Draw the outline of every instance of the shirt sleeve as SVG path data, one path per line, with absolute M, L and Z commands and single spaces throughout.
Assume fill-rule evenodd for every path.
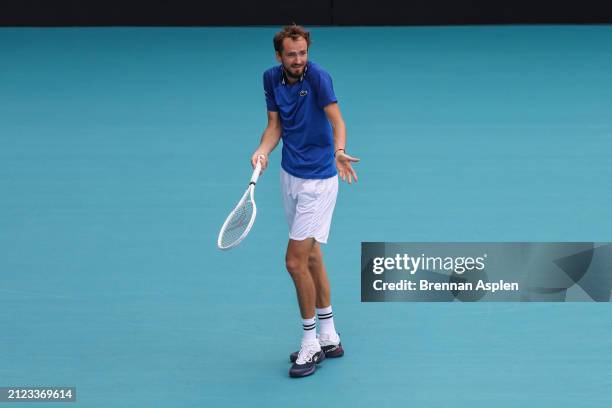
M 323 108 L 332 103 L 337 102 L 337 98 L 334 92 L 332 80 L 331 76 L 326 71 L 318 69 L 316 74 L 318 80 L 315 84 L 317 96 L 317 103 L 320 108 Z
M 263 79 L 263 84 L 266 102 L 268 112 L 269 111 L 278 112 L 278 107 L 275 101 L 273 87 L 268 75 L 264 72 Z

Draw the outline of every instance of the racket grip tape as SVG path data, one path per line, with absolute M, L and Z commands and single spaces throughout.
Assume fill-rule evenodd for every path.
M 258 179 L 261 172 L 261 159 L 265 157 L 263 155 L 259 155 L 258 158 L 256 166 L 251 178 L 249 185 L 253 184 L 254 185 L 256 184 Z

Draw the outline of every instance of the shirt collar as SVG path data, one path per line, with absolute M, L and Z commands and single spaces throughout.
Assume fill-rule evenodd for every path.
M 287 82 L 288 84 L 288 79 L 283 65 L 281 63 L 281 84 L 286 85 Z M 304 68 L 304 70 L 301 76 L 300 77 L 299 82 L 303 82 L 304 78 L 306 75 L 308 69 L 309 63 L 307 63 Z

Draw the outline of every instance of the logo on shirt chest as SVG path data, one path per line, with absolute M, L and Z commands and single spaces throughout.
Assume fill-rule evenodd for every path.
M 299 94 L 299 96 L 306 96 L 308 93 L 308 91 L 306 90 L 301 90 Z

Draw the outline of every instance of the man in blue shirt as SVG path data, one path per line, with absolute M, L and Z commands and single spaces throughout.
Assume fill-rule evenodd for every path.
M 293 363 L 289 373 L 293 377 L 302 377 L 314 373 L 317 363 L 328 357 L 341 357 L 344 352 L 334 325 L 330 296 L 330 288 L 320 246 L 327 241 L 338 188 L 338 176 L 350 184 L 358 179 L 351 163 L 359 161 L 345 153 L 346 129 L 334 93 L 331 76 L 320 66 L 308 60 L 308 48 L 310 44 L 310 34 L 302 27 L 294 25 L 283 28 L 274 38 L 276 58 L 280 64 L 264 72 L 263 82 L 266 99 L 268 122 L 259 146 L 250 159 L 254 167 L 261 155 L 262 169 L 268 166 L 268 157 L 282 137 L 281 184 L 285 211 L 290 230 L 286 258 L 286 267 L 295 284 L 302 320 L 303 335 L 299 352 L 292 353 L 290 358 Z M 319 335 L 316 335 L 315 312 L 319 320 Z

